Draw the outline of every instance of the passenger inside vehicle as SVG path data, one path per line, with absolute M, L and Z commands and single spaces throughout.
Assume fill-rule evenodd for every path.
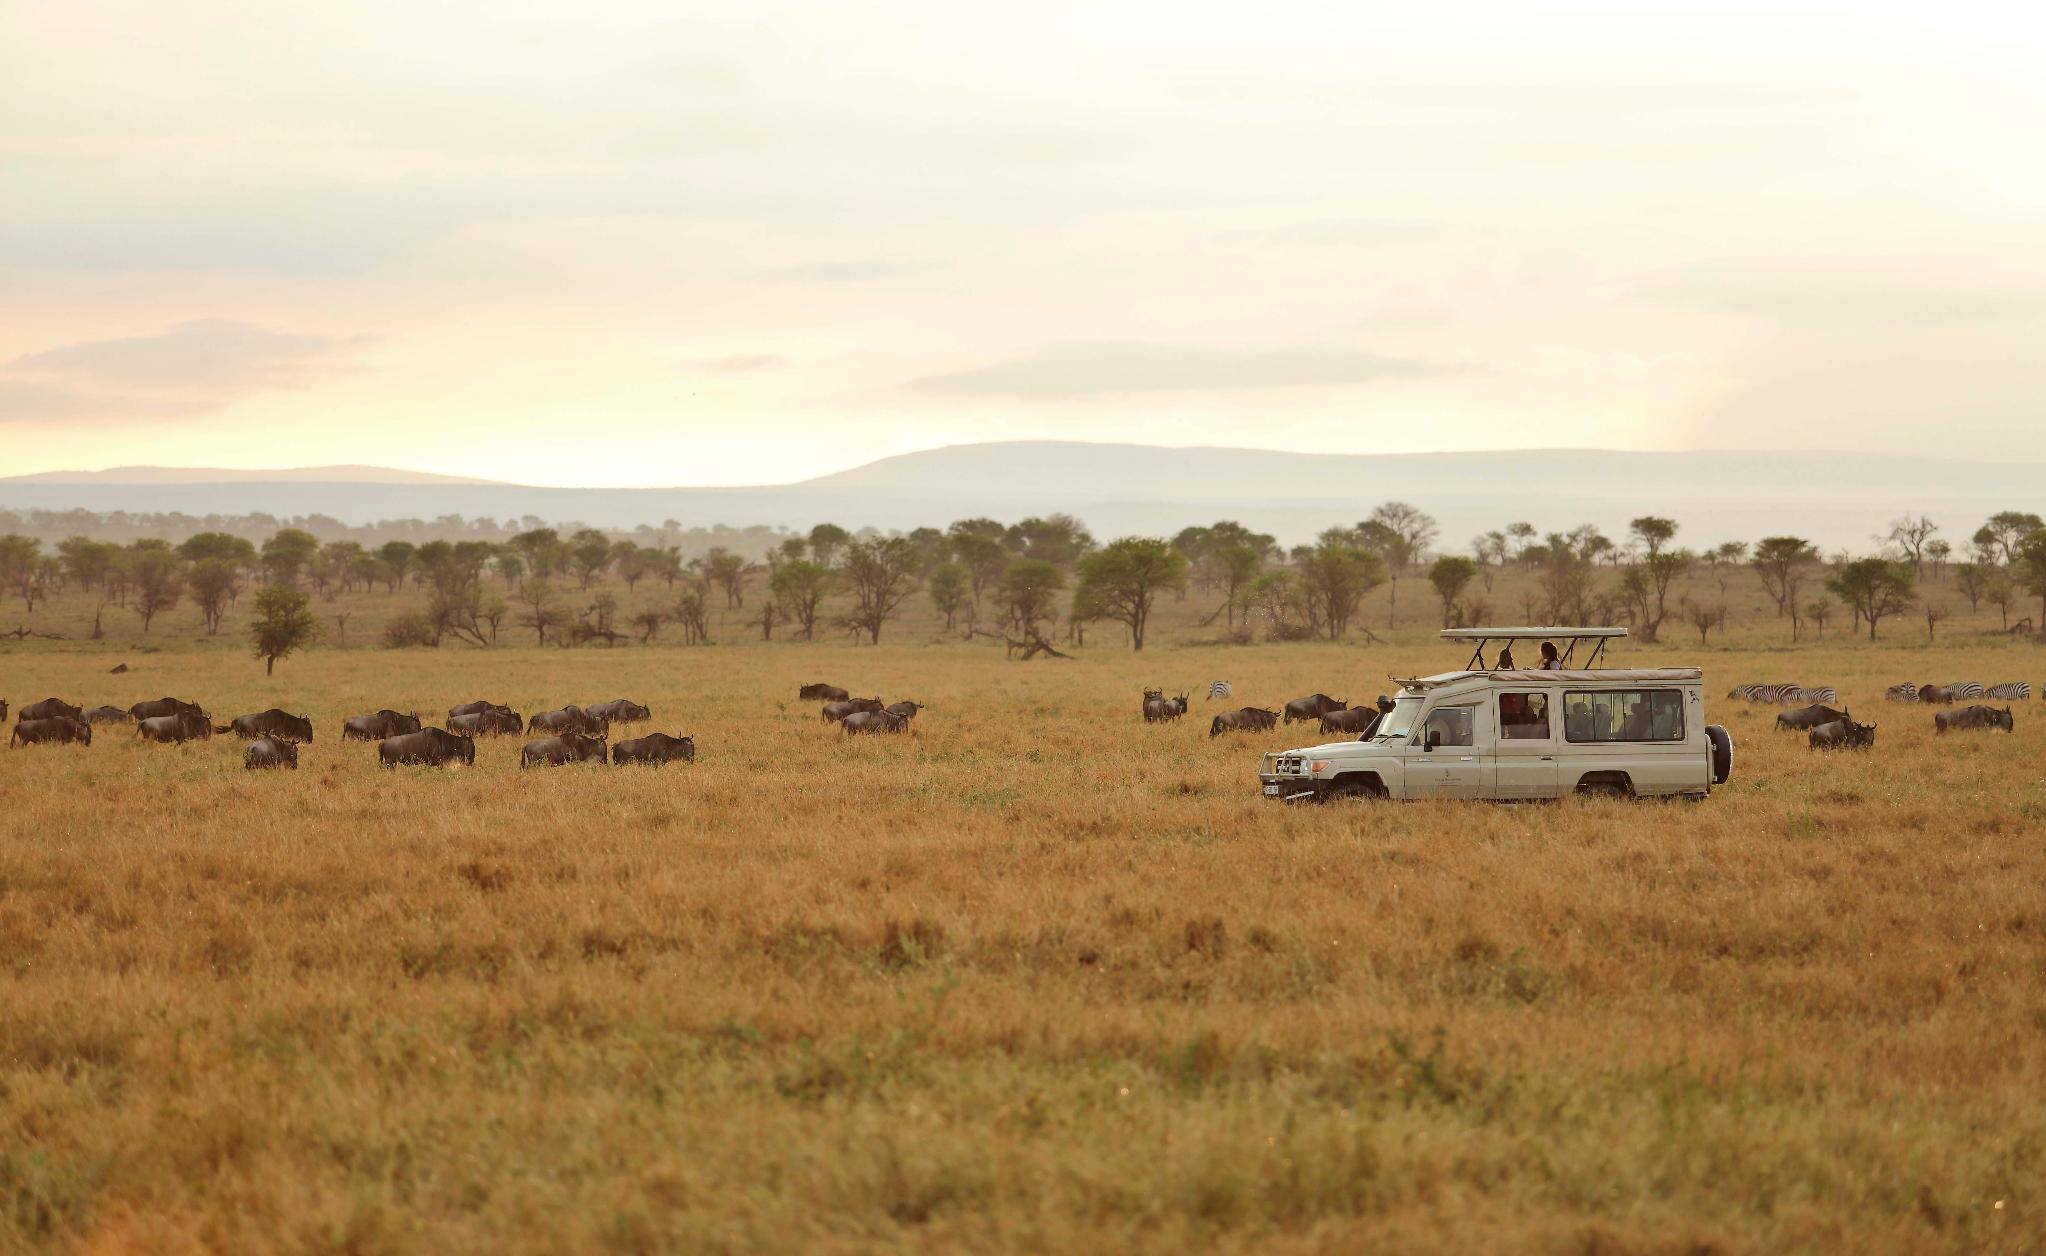
M 1547 695 L 1539 693 L 1504 693 L 1499 699 L 1501 738 L 1511 740 L 1547 740 L 1550 736 L 1548 701 Z

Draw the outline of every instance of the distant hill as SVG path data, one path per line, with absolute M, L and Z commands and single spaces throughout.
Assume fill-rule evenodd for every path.
M 63 470 L 0 478 L 0 485 L 18 484 L 117 485 L 320 483 L 324 484 L 481 485 L 502 483 L 491 480 L 364 465 L 337 465 L 280 469 L 196 468 L 143 466 L 114 467 L 101 470 Z
M 675 520 L 685 526 L 776 525 L 805 530 L 819 521 L 896 530 L 983 514 L 1007 521 L 1056 510 L 1075 514 L 1099 536 L 1172 533 L 1187 525 L 1234 518 L 1294 545 L 1329 525 L 1354 523 L 1382 500 L 1408 500 L 1438 517 L 1443 547 L 1461 550 L 1472 535 L 1523 518 L 1545 532 L 1593 522 L 1618 539 L 1631 518 L 1652 513 L 1676 518 L 1686 544 L 1703 545 L 1782 532 L 1803 535 L 1826 547 L 1866 550 L 1892 519 L 1907 512 L 1929 514 L 1958 545 L 1988 514 L 2004 508 L 2046 512 L 2046 467 L 2034 464 L 1833 452 L 1655 452 L 1557 450 L 1381 455 L 1317 455 L 1260 450 L 1066 442 L 1008 442 L 954 446 L 895 456 L 801 483 L 743 488 L 549 488 L 420 476 L 409 480 L 356 479 L 319 481 L 320 468 L 284 473 L 161 471 L 156 480 L 53 479 L 34 476 L 0 481 L 0 507 L 80 508 L 139 512 L 325 514 L 351 524 L 403 517 L 524 517 L 618 528 Z M 199 480 L 218 473 L 271 479 Z

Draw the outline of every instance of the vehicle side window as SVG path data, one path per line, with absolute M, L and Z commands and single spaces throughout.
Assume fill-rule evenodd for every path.
M 1551 735 L 1548 695 L 1541 693 L 1503 693 L 1499 696 L 1500 736 L 1506 740 L 1548 740 Z
M 1452 747 L 1468 747 L 1474 745 L 1474 723 L 1475 707 L 1444 707 L 1431 712 L 1425 721 L 1421 744 L 1426 745 L 1432 740 L 1437 746 Z
M 1677 741 L 1684 739 L 1683 697 L 1680 690 L 1657 689 L 1566 693 L 1564 723 L 1566 740 L 1579 743 Z

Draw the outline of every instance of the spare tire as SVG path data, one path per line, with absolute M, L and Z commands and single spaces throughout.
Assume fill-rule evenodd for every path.
M 1734 750 L 1732 737 L 1724 726 L 1712 725 L 1705 730 L 1711 747 L 1712 785 L 1725 784 L 1730 778 L 1733 766 Z

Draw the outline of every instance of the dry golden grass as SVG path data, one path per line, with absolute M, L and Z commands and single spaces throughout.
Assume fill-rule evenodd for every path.
M 0 752 L 0 1246 L 112 1250 L 1065 1249 L 1219 1247 L 1657 1250 L 2035 1248 L 2046 1241 L 2046 802 L 2041 705 L 2020 706 L 2016 734 L 1932 738 L 1929 714 L 1874 701 L 1892 680 L 2036 678 L 2039 653 L 1977 636 L 1925 647 L 1634 648 L 1627 661 L 1706 662 L 1711 699 L 1741 679 L 1832 683 L 1882 730 L 1873 756 L 1814 758 L 1759 710 L 1707 701 L 1740 742 L 1737 780 L 1704 804 L 1425 805 L 1286 810 L 1255 797 L 1255 754 L 1305 735 L 1207 739 L 1200 692 L 1185 724 L 1147 728 L 1134 717 L 1140 688 L 1233 680 L 1238 702 L 1379 692 L 1385 673 L 1453 662 L 1419 634 L 1395 647 L 1168 648 L 1022 665 L 960 643 L 585 651 L 314 652 L 264 675 L 241 653 L 26 647 L 0 654 L 0 691 L 18 703 L 53 693 L 92 703 L 191 695 L 224 716 L 277 704 L 312 714 L 319 734 L 297 774 L 244 774 L 234 740 L 157 748 L 103 728 L 95 746 Z M 385 705 L 431 712 L 479 695 L 540 707 L 630 695 L 700 745 L 694 767 L 516 771 L 517 738 L 486 744 L 474 770 L 379 772 L 370 747 L 333 740 L 339 717 Z M 808 679 L 931 703 L 914 737 L 847 741 L 792 695 Z

